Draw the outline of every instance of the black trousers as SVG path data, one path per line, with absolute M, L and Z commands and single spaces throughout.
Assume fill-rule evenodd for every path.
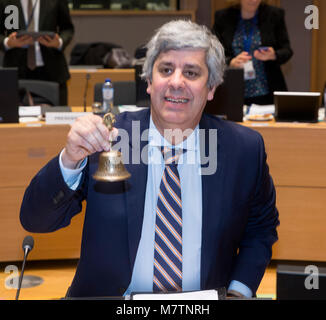
M 33 70 L 26 68 L 27 69 L 25 73 L 24 79 L 35 80 L 39 80 L 50 81 L 44 67 L 38 67 Z M 67 106 L 68 100 L 68 95 L 67 84 L 68 83 L 64 82 L 63 83 L 59 83 L 59 100 L 60 106 Z

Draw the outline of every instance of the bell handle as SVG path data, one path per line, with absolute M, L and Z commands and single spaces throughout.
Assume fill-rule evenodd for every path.
M 111 132 L 114 127 L 114 123 L 116 122 L 115 115 L 111 112 L 107 112 L 103 117 L 103 124 L 108 128 L 109 132 L 110 130 Z M 110 150 L 111 150 L 113 145 L 113 141 L 111 139 L 109 140 Z
M 114 126 L 113 126 L 116 121 L 115 116 L 113 113 L 109 112 L 110 113 L 106 113 L 103 117 L 103 123 L 108 129 L 110 131 L 112 130 Z

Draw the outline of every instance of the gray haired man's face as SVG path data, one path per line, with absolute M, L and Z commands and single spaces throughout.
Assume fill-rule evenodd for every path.
M 153 67 L 152 80 L 148 81 L 148 87 L 147 91 L 151 96 L 151 112 L 153 120 L 160 133 L 165 129 L 174 129 L 178 128 L 185 130 L 190 128 L 194 129 L 199 122 L 207 100 L 212 100 L 216 88 L 209 89 L 207 86 L 208 76 L 208 69 L 206 63 L 206 54 L 204 50 L 199 49 L 195 50 L 171 50 L 160 54 L 156 60 Z

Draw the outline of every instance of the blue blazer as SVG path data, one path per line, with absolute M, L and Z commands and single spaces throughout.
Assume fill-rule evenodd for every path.
M 271 258 L 271 246 L 277 239 L 278 212 L 275 206 L 275 190 L 266 162 L 266 156 L 262 137 L 255 131 L 237 124 L 221 120 L 209 115 L 203 115 L 199 127 L 205 130 L 205 153 L 209 150 L 209 129 L 217 129 L 217 169 L 215 174 L 202 176 L 203 211 L 202 224 L 201 289 L 210 289 L 229 285 L 231 280 L 237 280 L 245 284 L 255 293 Z M 108 296 L 122 295 L 129 285 L 141 235 L 147 178 L 147 167 L 146 163 L 134 164 L 124 164 L 132 176 L 128 181 L 113 183 L 98 183 L 92 177 L 98 166 L 98 153 L 90 156 L 83 174 L 83 179 L 77 191 L 71 191 L 63 180 L 57 157 L 52 160 L 35 176 L 26 190 L 21 208 L 20 218 L 23 226 L 28 232 L 51 232 L 68 225 L 72 217 L 81 211 L 83 199 L 87 199 L 87 203 L 82 240 L 81 255 L 69 295 L 73 297 Z M 146 139 L 137 145 L 137 137 L 132 137 L 132 121 L 140 121 L 140 134 L 149 128 L 150 110 L 143 110 L 136 112 L 124 112 L 117 117 L 116 127 L 125 129 L 129 134 L 129 160 L 147 145 Z

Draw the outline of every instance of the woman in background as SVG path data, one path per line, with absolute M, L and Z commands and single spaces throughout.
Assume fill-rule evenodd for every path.
M 215 15 L 213 30 L 224 46 L 227 62 L 227 64 L 231 67 L 244 69 L 245 84 L 245 104 L 250 105 L 253 103 L 263 105 L 273 103 L 273 91 L 286 91 L 287 87 L 280 66 L 288 61 L 293 54 L 291 47 L 285 22 L 285 14 L 283 9 L 268 5 L 261 0 L 240 0 L 238 1 L 232 1 L 232 5 L 229 8 L 217 11 Z

